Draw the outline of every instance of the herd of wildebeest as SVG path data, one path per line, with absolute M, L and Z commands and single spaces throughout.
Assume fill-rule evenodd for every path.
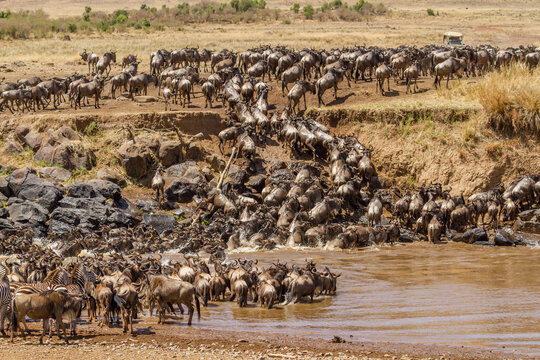
M 420 75 L 433 75 L 437 85 L 443 76 L 475 76 L 516 61 L 524 61 L 532 68 L 538 65 L 540 49 L 523 48 L 500 50 L 490 46 L 451 48 L 426 46 L 388 49 L 358 47 L 347 49 L 291 51 L 281 47 L 262 47 L 239 53 L 224 50 L 217 52 L 188 48 L 176 51 L 159 50 L 151 54 L 150 73 L 136 73 L 139 62 L 132 54 L 123 58 L 121 74 L 109 77 L 111 63 L 116 62 L 116 54 L 110 51 L 101 57 L 85 50 L 80 56 L 88 63 L 89 78 L 79 75 L 42 81 L 37 78 L 2 84 L 2 106 L 12 111 L 58 106 L 64 101 L 63 94 L 69 94 L 69 101 L 76 109 L 93 96 L 97 108 L 106 81 L 111 83 L 111 93 L 123 89 L 129 97 L 146 92 L 149 84 L 157 85 L 167 107 L 179 97 L 183 105 L 188 104 L 198 83 L 209 106 L 220 99 L 227 110 L 227 128 L 218 134 L 220 152 L 228 161 L 217 180 L 200 182 L 190 199 L 196 202 L 196 211 L 172 231 L 160 233 L 142 225 L 131 229 L 105 229 L 99 232 L 77 232 L 64 235 L 63 241 L 74 243 L 92 254 L 84 257 L 63 258 L 42 243 L 33 242 L 31 233 L 22 229 L 2 233 L 1 249 L 4 254 L 17 254 L 0 263 L 0 296 L 1 330 L 4 335 L 4 319 L 9 317 L 12 337 L 20 322 L 26 327 L 25 317 L 43 320 L 43 335 L 55 327 L 65 329 L 62 319 L 67 319 L 72 335 L 82 310 L 86 308 L 89 323 L 95 319 L 102 327 L 122 322 L 124 332 L 133 331 L 133 321 L 145 307 L 152 314 L 156 308 L 160 324 L 164 323 L 167 314 L 187 307 L 190 326 L 195 309 L 200 314 L 200 302 L 234 300 L 242 307 L 250 300 L 270 308 L 279 303 L 285 305 L 318 295 L 336 293 L 338 274 L 325 267 L 321 271 L 311 260 L 302 265 L 277 263 L 264 267 L 252 260 L 229 260 L 224 251 L 244 246 L 270 249 L 280 246 L 320 246 L 330 250 L 426 239 L 434 243 L 451 240 L 487 245 L 488 240 L 485 228 L 497 229 L 518 219 L 536 224 L 540 221 L 540 174 L 523 175 L 505 186 L 501 184 L 469 196 L 451 194 L 452 189 L 435 183 L 406 190 L 383 187 L 371 158 L 372 149 L 364 146 L 353 136 L 334 136 L 327 127 L 312 119 L 297 115 L 301 100 L 309 90 L 317 95 L 321 105 L 325 91 L 333 88 L 335 97 L 338 83 L 375 77 L 382 93 L 384 79 L 405 79 L 409 88 Z M 289 103 L 282 112 L 269 113 L 268 94 L 271 86 L 263 81 L 281 80 L 283 94 L 290 84 L 295 84 L 288 93 Z M 260 150 L 271 141 L 277 141 L 290 155 L 291 161 L 261 161 Z M 211 257 L 206 261 L 193 254 L 177 262 L 154 254 L 173 249 L 194 253 L 203 248 Z M 158 202 L 164 203 L 164 180 L 161 167 L 157 167 L 152 183 Z M 198 76 L 202 62 L 206 72 L 209 61 L 211 73 L 205 80 Z M 507 229 L 495 236 L 515 239 Z
M 116 52 L 110 51 L 100 56 L 85 49 L 80 55 L 88 65 L 88 75 L 76 74 L 44 80 L 37 76 L 0 84 L 1 109 L 7 108 L 12 112 L 17 111 L 45 109 L 49 106 L 56 108 L 66 100 L 63 94 L 68 94 L 70 106 L 76 109 L 85 105 L 80 101 L 93 97 L 95 107 L 99 109 L 99 100 L 104 94 L 104 86 L 110 82 L 110 97 L 115 98 L 118 91 L 123 91 L 131 98 L 140 93 L 147 94 L 149 84 L 159 87 L 158 94 L 168 107 L 171 102 L 189 105 L 195 93 L 195 86 L 200 85 L 201 92 L 205 99 L 205 107 L 213 105 L 213 101 L 220 99 L 224 103 L 244 101 L 249 105 L 255 95 L 268 97 L 260 88 L 272 89 L 264 80 L 272 81 L 272 76 L 281 86 L 283 96 L 288 91 L 289 106 L 296 107 L 302 99 L 308 91 L 317 95 L 319 106 L 324 104 L 323 94 L 332 88 L 336 99 L 338 86 L 341 81 L 359 81 L 376 80 L 376 90 L 385 93 L 383 83 L 387 80 L 387 91 L 390 91 L 390 79 L 406 82 L 408 93 L 412 85 L 414 91 L 418 90 L 417 79 L 421 76 L 434 76 L 435 87 L 440 86 L 441 79 L 455 77 L 482 75 L 489 71 L 514 62 L 524 62 L 531 70 L 538 65 L 540 58 L 540 48 L 525 47 L 501 49 L 488 45 L 454 48 L 429 45 L 420 48 L 404 46 L 394 48 L 364 47 L 357 46 L 348 48 L 325 50 L 306 49 L 293 51 L 283 47 L 262 46 L 238 53 L 227 50 L 213 51 L 188 48 L 172 51 L 161 49 L 150 54 L 149 73 L 137 73 L 140 61 L 136 55 L 126 55 L 121 62 L 122 70 L 118 75 L 110 76 L 112 64 L 116 62 Z M 199 76 L 203 71 L 207 73 L 208 77 Z M 231 85 L 238 88 L 233 92 Z M 289 84 L 294 84 L 290 91 Z

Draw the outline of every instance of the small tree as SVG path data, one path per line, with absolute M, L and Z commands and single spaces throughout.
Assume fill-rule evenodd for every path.
M 68 23 L 67 26 L 67 30 L 72 33 L 75 33 L 77 31 L 77 27 L 76 24 L 72 23 Z
M 90 8 L 92 7 L 86 6 L 85 9 L 85 13 L 88 14 L 90 13 L 92 9 Z
M 148 19 L 144 18 L 142 21 L 142 26 L 147 28 L 151 26 L 151 25 Z
M 240 0 L 231 0 L 230 3 L 231 7 L 237 12 L 239 11 L 239 4 Z
M 313 6 L 308 4 L 309 5 L 304 6 L 303 9 L 303 14 L 306 19 L 312 19 L 315 12 Z
M 292 7 L 291 6 L 291 10 L 295 13 L 298 14 L 300 9 L 300 4 L 298 3 L 294 3 Z
M 435 13 L 433 9 L 429 8 L 427 10 L 427 15 L 430 16 L 435 16 Z

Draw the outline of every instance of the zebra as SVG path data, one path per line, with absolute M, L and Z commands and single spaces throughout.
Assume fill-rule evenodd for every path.
M 0 331 L 2 335 L 6 336 L 4 329 L 4 324 L 5 316 L 7 312 L 8 308 L 11 303 L 11 299 L 10 284 L 8 276 L 8 268 L 4 264 L 0 264 Z

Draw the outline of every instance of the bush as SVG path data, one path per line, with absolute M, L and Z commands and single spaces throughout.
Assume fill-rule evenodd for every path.
M 427 15 L 430 16 L 435 16 L 435 13 L 433 9 L 429 8 L 427 10 Z
M 127 16 L 126 16 L 122 14 L 121 14 L 115 19 L 116 23 L 122 24 L 123 23 L 128 20 Z
M 83 21 L 88 22 L 90 21 L 90 15 L 88 13 L 84 13 L 82 19 L 83 17 Z
M 140 10 L 147 10 L 148 8 L 146 4 L 142 4 L 140 7 Z
M 75 33 L 77 31 L 77 27 L 76 24 L 72 23 L 68 23 L 67 26 L 67 30 L 71 33 Z
M 150 27 L 151 25 L 149 20 L 145 18 L 142 21 L 141 25 L 146 28 Z
M 90 8 L 92 7 L 86 6 L 85 9 L 85 13 L 88 14 L 90 13 L 92 9 Z
M 309 5 L 304 6 L 303 9 L 303 14 L 306 19 L 313 19 L 313 14 L 314 16 L 315 11 L 313 7 L 313 6 Z
M 6 10 L 8 11 L 3 12 L 5 11 L 0 12 L 0 18 L 7 19 L 11 16 L 11 14 L 10 10 Z
M 299 13 L 300 8 L 300 4 L 298 3 L 294 3 L 292 7 L 291 8 L 292 11 L 297 14 L 298 13 Z

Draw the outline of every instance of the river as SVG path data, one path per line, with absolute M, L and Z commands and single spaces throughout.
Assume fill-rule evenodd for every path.
M 343 275 L 339 278 L 337 296 L 318 296 L 312 304 L 304 303 L 282 307 L 272 310 L 263 309 L 250 303 L 248 308 L 241 309 L 234 303 L 211 304 L 203 312 L 202 326 L 215 329 L 265 331 L 328 339 L 336 335 L 352 341 L 376 341 L 473 346 L 522 353 L 540 357 L 540 247 L 524 247 L 510 248 L 484 247 L 451 243 L 443 245 L 416 243 L 344 252 L 329 252 L 318 250 L 284 250 L 230 254 L 231 258 L 257 258 L 261 266 L 278 260 L 301 264 L 308 258 L 313 259 L 319 266 L 326 265 Z

